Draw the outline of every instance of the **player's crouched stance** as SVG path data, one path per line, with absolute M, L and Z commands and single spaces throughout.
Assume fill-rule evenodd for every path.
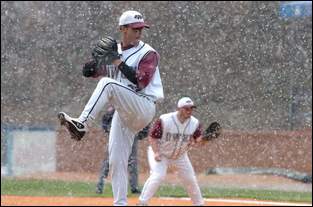
M 204 205 L 204 203 L 194 170 L 187 154 L 188 150 L 194 145 L 204 142 L 201 124 L 200 125 L 199 120 L 192 116 L 193 108 L 195 108 L 193 101 L 188 97 L 183 97 L 178 102 L 177 106 L 178 110 L 175 112 L 161 115 L 159 119 L 156 120 L 150 130 L 149 137 L 150 146 L 148 148 L 148 159 L 151 173 L 150 176 L 145 183 L 137 205 L 148 205 L 148 201 L 153 197 L 162 181 L 164 180 L 169 165 L 174 165 L 178 171 L 179 176 L 181 181 L 192 201 L 193 205 Z

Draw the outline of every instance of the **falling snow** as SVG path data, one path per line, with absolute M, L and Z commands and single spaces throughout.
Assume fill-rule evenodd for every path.
M 1 124 L 19 126 L 59 126 L 55 115 L 61 110 L 75 116 L 79 115 L 96 85 L 98 81 L 82 77 L 82 67 L 91 57 L 91 50 L 96 41 L 105 35 L 110 35 L 119 40 L 118 19 L 122 11 L 133 9 L 139 10 L 145 17 L 145 21 L 152 27 L 144 32 L 143 39 L 159 52 L 161 57 L 159 66 L 165 95 L 163 103 L 158 106 L 156 116 L 175 110 L 177 100 L 183 96 L 190 96 L 198 106 L 195 116 L 205 123 L 218 120 L 224 129 L 248 131 L 294 130 L 312 127 L 312 21 L 311 16 L 283 18 L 279 12 L 280 2 L 241 1 L 237 2 L 112 2 L 82 2 L 70 1 L 64 2 L 32 1 L 26 2 L 1 1 Z M 252 157 L 256 160 L 270 152 L 279 151 L 275 146 L 269 146 L 266 140 L 259 140 L 253 144 L 257 147 L 251 150 L 259 153 L 260 157 Z M 237 149 L 241 146 L 226 139 L 220 142 L 218 147 L 223 156 L 233 156 L 232 152 L 224 149 L 227 145 Z M 268 161 L 277 162 L 284 158 L 269 156 Z M 301 148 L 294 153 L 302 157 L 305 152 Z M 236 159 L 245 159 L 245 155 L 233 158 L 232 163 L 236 163 Z M 212 157 L 212 162 L 221 159 L 221 157 Z M 81 149 L 73 145 L 70 150 Z M 289 157 L 296 156 L 290 151 Z M 68 196 L 73 195 L 69 189 Z

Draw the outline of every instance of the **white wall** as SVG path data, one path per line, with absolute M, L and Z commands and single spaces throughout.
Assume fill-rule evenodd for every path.
M 6 136 L 8 140 L 7 145 L 7 161 L 6 166 L 8 171 L 8 175 L 15 175 L 13 176 L 42 172 L 54 172 L 56 169 L 56 158 L 55 154 L 56 138 L 55 131 L 51 130 L 43 129 L 34 129 L 36 130 L 29 129 L 25 130 L 21 129 L 13 129 L 15 130 L 10 130 Z

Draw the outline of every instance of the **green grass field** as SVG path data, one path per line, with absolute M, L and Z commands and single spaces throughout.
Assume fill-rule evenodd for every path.
M 54 181 L 41 180 L 31 179 L 27 180 L 7 179 L 1 179 L 1 195 L 12 195 L 35 196 L 64 196 L 87 197 L 112 197 L 111 185 L 106 185 L 103 194 L 99 195 L 95 193 L 95 189 L 96 183 L 90 182 L 76 182 Z M 232 189 L 210 188 L 202 188 L 203 197 L 208 198 L 245 198 L 261 200 L 281 201 L 302 202 L 312 202 L 312 192 L 296 192 L 274 191 L 261 190 L 241 189 Z M 162 185 L 155 196 L 170 197 L 188 197 L 185 191 L 182 187 L 176 186 Z M 136 195 L 129 194 L 131 197 Z

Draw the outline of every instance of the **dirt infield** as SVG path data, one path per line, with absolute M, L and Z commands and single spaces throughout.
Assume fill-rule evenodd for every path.
M 1 206 L 111 206 L 113 202 L 112 198 L 86 197 L 42 197 L 20 196 L 1 196 Z M 297 203 L 277 202 L 266 201 L 246 200 L 205 199 L 205 206 L 312 206 L 312 204 Z M 150 201 L 149 205 L 154 206 L 188 206 L 192 205 L 190 199 L 186 198 L 154 198 Z M 128 201 L 130 206 L 134 206 L 138 203 L 138 198 L 129 198 Z

